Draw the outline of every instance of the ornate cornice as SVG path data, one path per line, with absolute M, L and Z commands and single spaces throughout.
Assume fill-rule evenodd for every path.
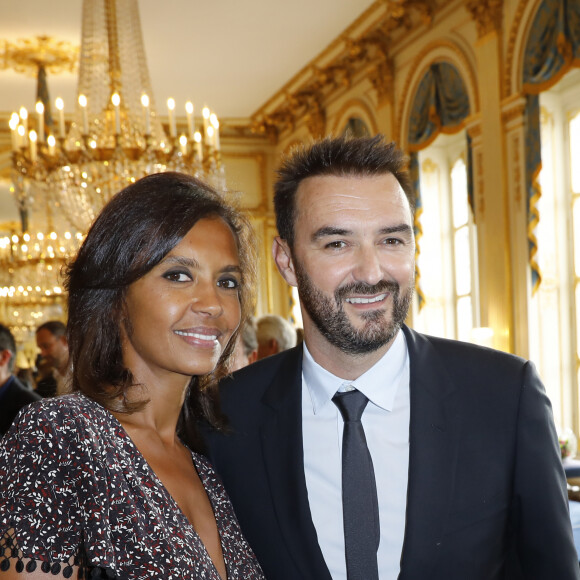
M 465 4 L 467 9 L 471 14 L 476 23 L 479 39 L 492 32 L 498 32 L 501 28 L 503 4 L 503 0 L 466 0 Z
M 326 106 L 330 97 L 339 91 L 348 89 L 356 76 L 363 74 L 369 79 L 376 92 L 379 106 L 393 99 L 394 69 L 389 53 L 392 42 L 391 35 L 399 35 L 415 27 L 430 24 L 433 16 L 435 0 L 378 0 L 333 43 L 297 75 L 277 94 L 252 116 L 252 128 L 256 133 L 267 136 L 275 142 L 280 134 L 294 130 L 299 121 L 305 122 L 311 135 L 315 137 L 323 134 L 326 127 Z M 372 23 L 367 22 L 372 16 Z

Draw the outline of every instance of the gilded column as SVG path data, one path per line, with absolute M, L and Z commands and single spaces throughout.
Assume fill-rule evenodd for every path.
M 480 293 L 480 316 L 481 324 L 492 328 L 494 332 L 494 347 L 512 352 L 514 347 L 513 338 L 512 283 L 510 272 L 509 227 L 506 182 L 506 162 L 504 153 L 501 108 L 501 81 L 502 75 L 501 52 L 501 34 L 502 0 L 466 0 L 466 6 L 476 23 L 479 37 L 476 44 L 478 83 L 481 103 L 485 104 L 482 108 L 480 116 L 481 130 L 481 140 L 476 140 L 474 154 L 474 180 L 476 199 L 476 218 L 478 234 Z

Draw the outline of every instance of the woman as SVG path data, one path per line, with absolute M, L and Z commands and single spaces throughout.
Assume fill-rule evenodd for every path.
M 17 420 L 0 447 L 0 579 L 17 578 L 24 569 L 27 578 L 45 578 L 47 572 L 59 578 L 263 579 L 261 569 L 240 531 L 230 503 L 213 470 L 203 457 L 188 450 L 176 435 L 176 423 L 184 400 L 195 417 L 204 418 L 218 428 L 223 425 L 214 393 L 218 379 L 225 376 L 240 322 L 248 316 L 253 302 L 255 248 L 249 224 L 212 189 L 191 177 L 173 172 L 147 176 L 116 195 L 99 215 L 66 275 L 69 303 L 68 339 L 72 363 L 72 394 L 29 407 Z

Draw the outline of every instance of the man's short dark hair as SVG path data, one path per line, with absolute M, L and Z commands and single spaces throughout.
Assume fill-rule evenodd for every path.
M 0 351 L 8 350 L 13 354 L 8 364 L 8 370 L 12 373 L 16 356 L 16 346 L 14 337 L 9 328 L 5 324 L 0 324 Z
M 48 330 L 52 334 L 57 337 L 66 336 L 66 327 L 64 323 L 60 321 L 56 320 L 51 320 L 53 321 L 48 321 L 39 326 L 36 330 L 36 334 L 37 333 L 42 330 Z
M 293 247 L 294 239 L 294 226 L 296 215 L 295 197 L 300 183 L 308 177 L 331 175 L 336 176 L 370 176 L 391 174 L 396 178 L 406 195 L 412 211 L 414 211 L 414 194 L 404 155 L 394 142 L 386 143 L 382 134 L 371 137 L 329 137 L 294 150 L 277 171 L 278 179 L 275 185 L 274 205 L 276 216 L 276 223 L 280 237 Z

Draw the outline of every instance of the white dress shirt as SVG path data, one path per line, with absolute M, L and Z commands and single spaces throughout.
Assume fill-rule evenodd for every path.
M 346 381 L 327 371 L 315 362 L 305 344 L 302 379 L 302 409 L 305 476 L 311 513 L 325 561 L 334 580 L 346 580 L 346 570 L 342 510 L 341 479 L 341 453 L 343 429 L 343 420 L 332 399 L 337 390 L 351 384 L 370 399 L 361 418 L 373 464 L 377 486 L 380 526 L 380 542 L 378 552 L 378 567 L 380 580 L 395 580 L 400 572 L 400 561 L 404 537 L 408 475 L 410 403 L 409 386 L 409 358 L 404 334 L 400 331 L 387 353 L 370 369 L 355 381 Z

